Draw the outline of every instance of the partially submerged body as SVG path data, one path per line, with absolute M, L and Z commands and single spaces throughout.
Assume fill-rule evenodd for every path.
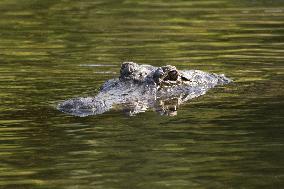
M 147 110 L 154 110 L 158 112 L 162 115 L 176 115 L 178 106 L 188 100 L 205 94 L 209 89 L 219 85 L 228 84 L 231 80 L 224 76 L 212 73 L 208 73 L 197 70 L 188 70 L 182 71 L 178 70 L 173 66 L 154 67 L 149 65 L 141 65 L 131 62 L 126 62 L 121 65 L 120 76 L 118 79 L 112 79 L 105 82 L 102 86 L 99 93 L 94 97 L 81 97 L 65 101 L 58 105 L 58 109 L 63 112 L 82 117 L 92 115 L 101 114 L 114 108 L 123 110 L 129 115 L 134 115 Z

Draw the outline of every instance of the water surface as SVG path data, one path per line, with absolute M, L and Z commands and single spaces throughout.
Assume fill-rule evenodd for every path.
M 107 188 L 174 188 L 284 188 L 284 178 L 283 82 L 284 42 L 284 3 L 280 0 L 263 1 L 203 0 L 198 1 L 98 0 L 94 1 L 88 0 L 75 1 L 65 0 L 1 0 L 0 5 L 0 182 L 0 188 Z M 100 115 L 81 118 L 63 114 L 55 109 L 56 103 L 74 97 L 95 95 L 103 82 L 119 75 L 119 67 L 122 61 L 132 61 L 159 66 L 169 64 L 174 65 L 180 69 L 198 69 L 206 71 L 225 74 L 234 80 L 234 84 L 210 90 L 206 95 L 193 100 L 182 106 L 175 117 L 161 116 L 154 112 L 145 112 L 132 118 L 119 111 L 113 111 Z

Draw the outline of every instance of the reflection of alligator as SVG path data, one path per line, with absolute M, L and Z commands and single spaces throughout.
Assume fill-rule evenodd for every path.
M 229 83 L 231 80 L 222 75 L 195 70 L 179 71 L 173 66 L 154 67 L 149 65 L 141 65 L 131 62 L 126 62 L 122 64 L 120 72 L 121 74 L 119 79 L 112 79 L 105 82 L 101 88 L 99 93 L 94 97 L 77 98 L 68 100 L 58 105 L 58 109 L 63 112 L 82 117 L 84 116 L 101 114 L 112 109 L 120 109 L 125 111 L 128 115 L 133 115 L 144 112 L 148 109 L 152 109 L 158 112 L 162 115 L 176 115 L 177 107 L 188 100 L 204 94 L 211 88 L 217 85 L 221 85 Z

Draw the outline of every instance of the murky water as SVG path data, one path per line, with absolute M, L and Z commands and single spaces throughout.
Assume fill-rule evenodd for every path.
M 67 0 L 1 0 L 0 5 L 0 183 L 0 188 L 102 188 L 106 189 L 115 188 L 205 188 L 284 188 L 284 178 L 283 81 L 284 49 L 284 2 L 280 0 L 263 1 L 203 0 L 198 1 L 102 0 L 93 1 L 89 0 L 73 1 Z M 206 95 L 193 100 L 182 106 L 175 117 L 161 116 L 154 112 L 146 112 L 132 118 L 119 111 L 112 111 L 101 115 L 82 118 L 63 114 L 55 109 L 56 103 L 73 97 L 94 95 L 105 80 L 118 76 L 119 68 L 122 61 L 133 61 L 157 66 L 171 64 L 181 69 L 196 69 L 225 74 L 234 80 L 233 84 L 211 90 Z

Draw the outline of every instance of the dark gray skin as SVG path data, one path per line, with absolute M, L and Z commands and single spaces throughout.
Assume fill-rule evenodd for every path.
M 117 109 L 122 110 L 131 116 L 149 110 L 153 110 L 160 113 L 162 115 L 176 115 L 179 106 L 190 99 L 203 95 L 211 88 L 215 87 L 217 85 L 223 85 L 232 81 L 225 76 L 212 73 L 208 73 L 197 70 L 189 70 L 181 71 L 172 66 L 169 65 L 161 67 L 156 67 L 148 65 L 141 65 L 131 62 L 126 62 L 121 65 L 120 76 L 118 79 L 112 79 L 105 82 L 100 89 L 100 92 L 94 97 L 81 97 L 68 100 L 61 103 L 57 107 L 60 111 L 77 116 L 83 117 L 85 116 L 101 114 L 112 109 Z

